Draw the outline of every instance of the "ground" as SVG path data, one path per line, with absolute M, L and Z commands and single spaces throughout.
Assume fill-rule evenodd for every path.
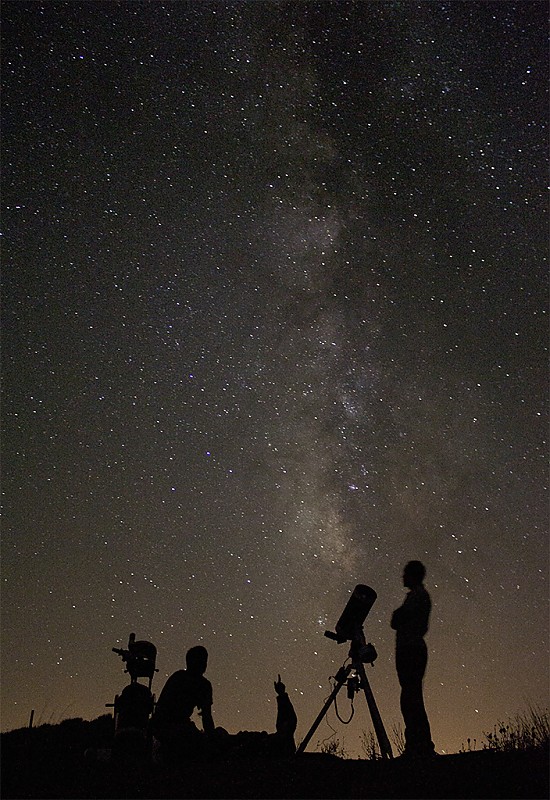
M 166 798 L 328 798 L 440 798 L 508 798 L 549 798 L 548 752 L 538 751 L 504 753 L 485 750 L 438 757 L 423 764 L 406 764 L 399 760 L 385 761 L 349 760 L 326 754 L 310 753 L 287 759 L 236 758 L 183 766 L 179 769 L 169 769 L 143 761 L 124 767 L 93 757 L 105 742 L 102 738 L 108 728 L 79 720 L 69 720 L 56 726 L 42 726 L 30 732 L 23 729 L 2 735 L 2 797 L 6 800 L 13 798 Z

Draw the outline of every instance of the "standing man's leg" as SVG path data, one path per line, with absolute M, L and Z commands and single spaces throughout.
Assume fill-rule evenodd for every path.
M 400 705 L 405 725 L 405 752 L 409 755 L 434 753 L 434 748 L 429 723 L 423 700 L 423 679 L 427 662 L 427 649 L 423 643 L 423 647 L 411 648 L 397 654 L 397 671 L 401 689 Z

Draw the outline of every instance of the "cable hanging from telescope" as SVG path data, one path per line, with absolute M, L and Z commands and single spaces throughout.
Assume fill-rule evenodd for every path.
M 341 723 L 346 725 L 350 723 L 353 718 L 355 709 L 354 708 L 354 702 L 351 698 L 351 713 L 349 718 L 347 721 L 342 718 L 339 713 L 337 705 L 337 699 L 335 696 L 334 702 L 335 712 L 338 719 Z
M 335 695 L 334 700 L 334 704 L 335 712 L 336 716 L 341 723 L 346 725 L 350 723 L 353 718 L 354 714 L 354 708 L 353 697 L 351 697 L 351 713 L 349 718 L 347 721 L 342 718 L 338 710 L 337 699 L 337 695 Z M 330 677 L 334 681 L 336 681 L 335 675 Z

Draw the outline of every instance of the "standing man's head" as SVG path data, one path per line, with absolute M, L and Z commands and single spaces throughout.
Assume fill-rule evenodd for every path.
M 199 645 L 191 648 L 186 654 L 186 663 L 188 671 L 201 676 L 206 671 L 208 658 L 208 653 L 205 647 Z
M 426 569 L 420 561 L 414 560 L 408 562 L 404 568 L 403 577 L 403 582 L 404 586 L 411 589 L 422 584 L 426 573 Z

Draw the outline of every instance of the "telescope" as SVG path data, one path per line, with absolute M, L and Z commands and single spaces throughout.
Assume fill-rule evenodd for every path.
M 335 676 L 336 684 L 331 694 L 297 750 L 296 755 L 303 753 L 312 736 L 342 687 L 346 683 L 348 697 L 352 700 L 356 692 L 363 689 L 379 744 L 382 757 L 391 759 L 393 756 L 390 744 L 364 667 L 365 662 L 373 665 L 377 655 L 374 645 L 366 642 L 363 625 L 377 597 L 375 590 L 365 584 L 357 584 L 354 589 L 333 631 L 326 630 L 324 636 L 340 644 L 349 641 L 350 645 L 348 656 L 352 663 L 342 665 Z
M 137 640 L 135 634 L 131 632 L 127 648 L 112 648 L 112 652 L 120 656 L 130 677 L 130 683 L 126 685 L 120 694 L 116 694 L 113 702 L 105 705 L 114 709 L 114 723 L 115 729 L 112 753 L 114 759 L 118 761 L 136 763 L 150 755 L 152 745 L 151 718 L 155 704 L 155 697 L 151 690 L 153 676 L 158 670 L 156 666 L 157 647 L 149 641 Z M 148 678 L 148 685 L 139 682 L 138 678 Z
M 354 589 L 335 627 L 335 632 L 329 631 L 325 631 L 325 636 L 340 643 L 350 640 L 362 635 L 364 622 L 377 598 L 376 592 L 369 586 L 362 584 L 358 584 Z
M 376 592 L 369 586 L 358 583 L 349 599 L 335 627 L 335 631 L 326 630 L 324 635 L 340 644 L 349 640 L 356 656 L 364 663 L 373 663 L 377 656 L 374 646 L 370 643 L 366 643 L 363 627 L 364 622 L 370 611 L 377 597 Z
M 157 651 L 156 647 L 150 642 L 142 640 L 136 641 L 135 634 L 131 633 L 129 637 L 128 649 L 112 648 L 112 652 L 118 654 L 126 665 L 125 671 L 130 675 L 131 681 L 134 684 L 138 678 L 143 677 L 149 678 L 149 689 L 151 689 L 151 685 L 154 673 L 158 671 L 155 666 Z

